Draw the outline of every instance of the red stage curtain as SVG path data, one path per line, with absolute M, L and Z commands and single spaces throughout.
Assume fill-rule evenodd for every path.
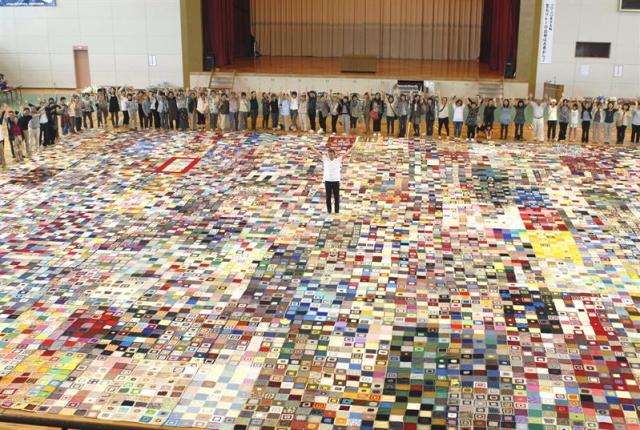
M 520 0 L 485 0 L 484 2 L 480 58 L 482 63 L 488 64 L 492 70 L 503 71 L 507 60 L 511 60 L 515 68 L 516 62 L 520 7 Z
M 236 59 L 253 55 L 253 45 L 251 35 L 251 17 L 250 0 L 236 0 L 235 5 L 235 38 L 234 55 Z
M 231 64 L 234 58 L 243 57 L 250 55 L 251 44 L 250 7 L 249 0 L 202 0 L 202 6 L 204 49 L 205 55 L 214 55 L 216 67 Z

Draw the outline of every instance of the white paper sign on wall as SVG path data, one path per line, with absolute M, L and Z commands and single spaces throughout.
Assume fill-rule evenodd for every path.
M 157 64 L 157 60 L 155 55 L 149 55 L 148 58 L 148 62 L 149 66 L 156 66 Z
M 618 77 L 618 78 L 623 76 L 623 65 L 615 65 L 614 68 L 614 77 Z
M 590 66 L 584 64 L 580 66 L 580 72 L 581 76 L 589 76 L 590 72 Z
M 556 0 L 543 0 L 540 40 L 540 63 L 545 64 L 552 64 L 552 57 L 553 37 L 555 25 Z

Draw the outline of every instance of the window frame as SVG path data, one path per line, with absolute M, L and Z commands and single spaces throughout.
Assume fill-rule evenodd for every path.
M 594 42 L 580 41 L 576 41 L 575 49 L 574 54 L 574 58 L 600 59 L 611 59 L 611 53 L 612 43 L 610 42 Z M 578 55 L 578 50 L 579 44 L 591 44 L 604 45 L 608 45 L 608 51 L 607 56 L 592 56 Z
M 621 12 L 625 12 L 640 13 L 640 6 L 636 9 L 624 8 L 623 6 L 623 2 L 626 0 L 619 0 L 619 6 L 618 10 Z

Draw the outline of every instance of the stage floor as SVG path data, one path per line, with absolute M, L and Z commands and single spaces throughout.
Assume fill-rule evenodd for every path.
M 340 77 L 345 76 L 387 78 L 402 80 L 438 80 L 461 81 L 499 80 L 503 77 L 499 72 L 491 71 L 487 65 L 474 61 L 431 61 L 395 59 L 377 59 L 378 69 L 376 74 L 364 73 L 341 73 L 341 58 L 301 57 L 276 57 L 264 56 L 257 58 L 251 58 L 235 59 L 233 65 L 220 67 L 220 71 L 235 71 L 239 73 L 247 73 L 265 75 Z
M 360 138 L 343 174 L 341 215 L 325 215 L 321 163 L 310 158 L 303 145 L 325 146 L 327 137 L 292 135 L 91 131 L 47 150 L 45 158 L 0 174 L 0 406 L 41 413 L 172 426 L 208 428 L 349 428 L 378 429 L 403 428 L 639 428 L 640 224 L 640 152 L 639 148 L 516 144 L 452 144 L 413 140 Z M 332 146 L 349 147 L 353 139 L 330 138 Z

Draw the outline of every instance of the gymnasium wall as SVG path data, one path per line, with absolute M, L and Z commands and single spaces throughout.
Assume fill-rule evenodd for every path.
M 337 57 L 345 55 L 369 55 L 381 58 L 402 58 L 436 60 L 474 60 L 479 57 L 480 47 L 483 0 L 275 0 L 251 0 L 252 27 L 262 55 Z
M 545 80 L 565 85 L 565 95 L 572 97 L 584 97 L 604 95 L 623 97 L 635 97 L 640 95 L 640 12 L 620 12 L 618 8 L 619 0 L 556 0 L 556 23 L 552 45 L 551 64 L 542 64 L 538 58 L 536 93 L 541 96 Z M 577 41 L 584 42 L 611 42 L 610 58 L 575 58 L 575 50 Z M 617 64 L 622 66 L 622 76 L 614 77 L 614 68 Z
M 12 85 L 22 85 L 26 87 L 61 88 L 76 88 L 73 46 L 86 46 L 88 50 L 91 80 L 92 85 L 128 84 L 143 87 L 166 81 L 178 85 L 183 83 L 180 0 L 57 0 L 57 7 L 0 7 L 0 73 L 4 73 Z M 150 65 L 149 55 L 155 56 L 155 65 Z

